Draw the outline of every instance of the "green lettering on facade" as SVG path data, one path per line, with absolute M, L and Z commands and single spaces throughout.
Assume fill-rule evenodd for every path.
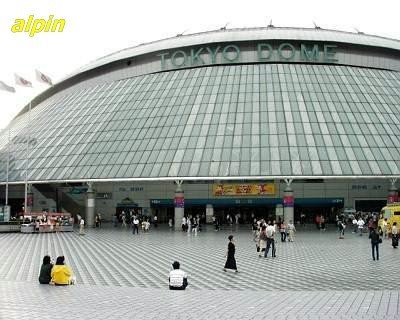
M 292 44 L 288 43 L 282 43 L 278 48 L 278 55 L 281 59 L 286 60 L 291 60 L 294 58 L 295 54 L 296 51 L 294 46 Z M 289 52 L 287 56 L 284 55 L 283 51 L 287 51 L 285 50 L 289 49 Z
M 313 45 L 312 49 L 310 51 L 305 44 L 301 44 L 300 49 L 300 54 L 301 60 L 310 61 L 318 61 L 319 59 L 319 48 L 317 44 Z
M 210 55 L 211 57 L 211 63 L 214 64 L 216 63 L 216 56 L 220 48 L 220 46 L 217 46 L 213 52 L 212 49 L 208 47 L 206 47 L 206 49 Z
M 335 63 L 333 62 L 338 62 L 338 59 L 335 58 L 337 45 L 324 45 L 324 62 Z
M 200 55 L 203 50 L 203 48 L 201 48 L 196 51 L 193 49 L 191 49 L 191 64 L 192 66 L 198 63 L 204 65 L 205 63 L 204 61 Z
M 244 62 L 265 62 L 274 61 L 321 62 L 334 63 L 338 62 L 336 55 L 337 46 L 330 44 L 321 45 L 310 43 L 301 43 L 294 45 L 288 42 L 277 45 L 266 43 L 257 43 L 254 54 L 254 59 L 247 55 Z M 161 70 L 176 67 L 174 68 L 206 65 L 210 65 L 220 63 L 231 63 L 238 62 L 242 60 L 241 52 L 239 46 L 233 44 L 229 44 L 223 47 L 219 46 L 213 47 L 199 47 L 191 49 L 179 50 L 172 52 L 166 52 L 157 54 L 161 61 Z
M 161 69 L 164 70 L 165 68 L 165 57 L 169 55 L 169 53 L 160 53 L 162 54 L 158 54 L 156 55 L 161 57 Z
M 234 62 L 238 60 L 239 60 L 240 54 L 240 50 L 238 46 L 234 45 L 227 45 L 229 46 L 225 46 L 222 52 L 223 58 L 228 61 L 230 62 Z
M 184 51 L 178 50 L 173 53 L 171 57 L 171 64 L 175 67 L 181 67 L 186 65 L 187 57 L 186 53 Z M 180 59 L 180 63 L 179 61 Z
M 273 49 L 271 45 L 263 43 L 261 43 L 257 45 L 257 51 L 258 61 L 265 61 L 270 59 L 272 55 Z M 267 52 L 267 54 L 264 53 Z

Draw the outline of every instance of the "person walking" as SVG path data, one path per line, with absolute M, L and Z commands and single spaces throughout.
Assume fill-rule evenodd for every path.
M 320 219 L 321 230 L 326 231 L 325 217 L 322 215 L 321 214 Z
M 353 228 L 353 232 L 351 233 L 357 233 L 358 227 L 357 222 L 358 222 L 355 216 L 352 221 Z
M 85 234 L 84 229 L 85 222 L 83 218 L 81 218 L 80 222 L 80 226 L 79 235 L 83 235 Z
M 100 227 L 101 229 L 102 219 L 101 213 L 98 213 L 98 217 L 99 229 Z
M 339 234 L 339 239 L 344 239 L 344 237 L 345 225 L 343 221 L 340 220 L 336 223 L 338 223 L 338 227 L 340 235 Z
M 133 234 L 135 234 L 135 231 L 138 235 L 139 233 L 139 220 L 137 216 L 136 215 L 133 219 Z
M 374 261 L 377 260 L 379 260 L 379 245 L 382 241 L 382 240 L 379 235 L 379 234 L 376 229 L 372 229 L 370 233 L 369 237 L 371 240 L 372 253 L 372 257 Z M 376 252 L 376 260 L 375 258 L 375 251 Z
M 386 239 L 388 237 L 387 232 L 388 223 L 387 222 L 387 218 L 385 218 L 382 222 L 381 228 L 382 234 L 382 236 Z
M 360 237 L 361 235 L 362 237 L 362 234 L 365 222 L 364 221 L 361 217 L 361 215 L 357 222 L 358 229 Z
M 294 235 L 296 231 L 296 229 L 292 221 L 293 220 L 290 220 L 288 226 L 287 225 L 288 235 L 288 241 L 290 242 L 294 242 Z
M 272 249 L 272 257 L 276 257 L 275 238 L 274 240 L 275 232 L 275 227 L 270 221 L 267 227 L 266 226 L 266 231 L 267 241 L 266 248 L 264 256 L 266 259 L 270 248 Z
M 122 221 L 122 227 L 126 228 L 127 227 L 126 220 L 126 216 L 124 212 L 122 215 L 122 219 L 121 217 Z
M 285 222 L 283 221 L 279 223 L 279 227 L 281 236 L 281 242 L 285 242 L 286 240 L 287 233 L 286 226 Z
M 156 214 L 153 219 L 154 227 L 157 228 L 158 226 L 158 218 Z
M 393 248 L 397 248 L 398 246 L 398 237 L 399 237 L 398 233 L 397 222 L 394 222 L 392 228 L 392 234 L 391 232 L 392 236 L 392 244 Z
M 226 256 L 227 259 L 223 270 L 226 272 L 227 270 L 225 269 L 231 269 L 236 271 L 234 272 L 238 272 L 235 257 L 235 245 L 233 239 L 233 235 L 229 235 L 228 240 L 229 240 L 228 247 L 227 251 Z
M 182 226 L 181 224 L 182 228 L 182 231 L 185 232 L 186 232 L 187 225 L 187 221 L 185 216 L 183 216 L 182 219 Z
M 266 227 L 264 224 L 261 228 L 261 230 L 259 233 L 258 237 L 259 257 L 262 257 L 262 252 L 265 252 L 266 248 L 267 240 Z

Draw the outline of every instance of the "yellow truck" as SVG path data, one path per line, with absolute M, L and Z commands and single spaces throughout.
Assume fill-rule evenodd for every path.
M 386 206 L 381 209 L 380 218 L 378 222 L 378 230 L 383 232 L 382 227 L 382 226 L 384 219 L 387 219 L 387 225 L 386 229 L 388 234 L 390 234 L 394 222 L 398 222 L 397 223 L 398 228 L 400 225 L 400 202 L 396 202 L 396 203 L 387 204 Z

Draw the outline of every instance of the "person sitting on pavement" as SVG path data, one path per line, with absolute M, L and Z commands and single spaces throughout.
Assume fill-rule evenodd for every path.
M 185 290 L 188 284 L 187 278 L 187 274 L 184 271 L 179 269 L 180 268 L 180 264 L 178 261 L 174 261 L 172 265 L 174 270 L 170 271 L 169 278 L 169 289 L 172 290 Z
M 51 281 L 57 286 L 63 286 L 73 284 L 73 273 L 70 267 L 64 264 L 65 258 L 64 256 L 58 256 L 56 262 L 51 271 Z
M 51 259 L 49 255 L 45 255 L 43 259 L 43 263 L 40 270 L 39 279 L 39 283 L 42 284 L 49 284 L 51 280 L 51 273 L 53 266 L 52 262 L 51 264 Z

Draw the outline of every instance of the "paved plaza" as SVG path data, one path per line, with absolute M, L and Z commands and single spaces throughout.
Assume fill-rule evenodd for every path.
M 391 247 L 388 239 L 380 247 L 380 261 L 372 261 L 370 245 L 367 235 L 360 236 L 347 232 L 344 240 L 339 240 L 336 231 L 299 230 L 293 243 L 281 243 L 277 237 L 277 257 L 259 258 L 255 248 L 252 233 L 247 226 L 214 232 L 211 227 L 197 235 L 171 231 L 163 227 L 145 234 L 133 235 L 130 229 L 106 227 L 88 230 L 85 236 L 79 236 L 77 232 L 46 234 L 0 234 L 0 319 L 127 319 L 136 318 L 183 319 L 187 318 L 204 319 L 266 319 L 270 316 L 275 318 L 322 319 L 400 319 L 400 296 L 398 276 L 400 261 L 399 252 Z M 65 255 L 67 264 L 71 266 L 77 277 L 77 286 L 57 287 L 37 284 L 37 278 L 42 258 L 46 253 L 52 256 Z M 181 268 L 189 274 L 189 288 L 183 292 L 168 291 L 168 274 L 175 259 L 181 262 Z M 223 272 L 228 234 L 234 234 L 236 241 L 239 273 Z M 41 306 L 50 307 L 44 315 Z

